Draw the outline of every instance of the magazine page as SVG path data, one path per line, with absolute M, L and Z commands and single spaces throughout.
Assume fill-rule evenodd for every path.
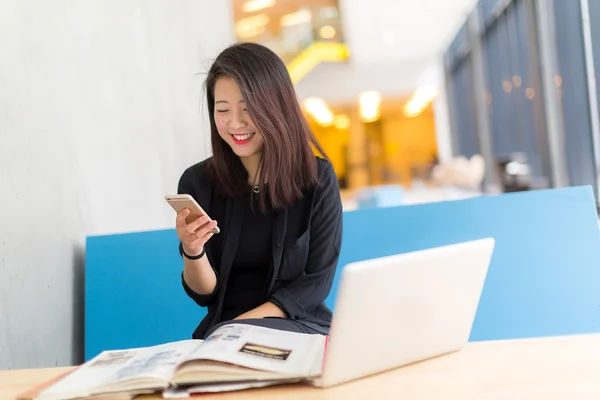
M 185 361 L 210 360 L 223 362 L 260 370 L 296 375 L 312 375 L 315 363 L 315 357 L 322 355 L 325 341 L 325 336 L 282 331 L 263 327 L 232 323 L 218 329 L 201 344 Z
M 202 341 L 198 340 L 184 340 L 140 349 L 135 356 L 117 370 L 114 375 L 110 376 L 106 384 L 112 386 L 135 379 L 150 378 L 158 378 L 168 383 L 174 371 L 180 363 L 197 349 Z
M 202 341 L 190 340 L 149 347 L 123 350 L 105 351 L 82 366 L 55 384 L 40 393 L 40 400 L 49 400 L 67 398 L 83 397 L 113 389 L 121 383 L 130 379 L 155 378 L 167 385 L 171 375 L 179 362 L 195 350 Z
M 53 385 L 42 391 L 39 395 L 39 400 L 50 400 L 64 398 L 71 398 L 88 396 L 97 387 L 101 386 L 124 365 L 138 353 L 141 349 L 130 349 L 126 350 L 107 351 L 100 354 Z

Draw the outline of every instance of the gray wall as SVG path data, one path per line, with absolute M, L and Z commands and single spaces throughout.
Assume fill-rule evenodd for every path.
M 86 235 L 173 227 L 174 215 L 162 198 L 165 194 L 175 192 L 178 178 L 185 167 L 208 156 L 210 151 L 201 86 L 207 66 L 219 50 L 233 41 L 230 1 L 190 0 L 29 0 L 0 1 L 0 369 L 76 364 L 82 360 L 84 248 Z

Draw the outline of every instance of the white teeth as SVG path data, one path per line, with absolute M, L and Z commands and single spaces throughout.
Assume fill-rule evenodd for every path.
M 254 135 L 254 133 L 250 133 L 252 134 L 235 135 L 232 136 L 234 136 L 236 140 L 240 140 L 241 141 L 249 139 L 250 137 Z

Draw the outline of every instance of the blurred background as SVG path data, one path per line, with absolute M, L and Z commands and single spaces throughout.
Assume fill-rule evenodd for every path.
M 261 43 L 273 49 L 286 61 L 299 97 L 312 128 L 334 165 L 347 210 L 369 206 L 403 204 L 477 194 L 480 188 L 479 182 L 467 182 L 461 187 L 453 184 L 452 178 L 461 179 L 460 173 L 451 174 L 440 167 L 434 183 L 433 170 L 441 161 L 452 163 L 453 156 L 460 154 L 452 149 L 444 82 L 442 54 L 476 2 L 461 0 L 437 1 L 399 1 L 377 0 L 373 2 L 320 0 L 300 1 L 254 1 L 234 0 L 233 5 L 236 39 Z M 441 180 L 442 173 L 449 175 Z
M 0 368 L 65 365 L 82 359 L 85 240 L 92 235 L 173 228 L 175 216 L 163 196 L 175 192 L 183 169 L 211 155 L 203 83 L 209 64 L 223 48 L 237 41 L 261 42 L 279 54 L 288 67 L 308 121 L 335 166 L 347 212 L 362 207 L 396 206 L 574 185 L 591 185 L 598 194 L 600 126 L 596 74 L 600 66 L 600 2 L 591 0 L 105 0 L 0 0 L 0 293 Z
M 276 51 L 287 63 L 311 126 L 334 164 L 344 196 L 346 209 L 371 206 L 409 204 L 469 197 L 479 195 L 577 185 L 592 185 L 597 193 L 598 144 L 599 134 L 595 49 L 600 42 L 600 28 L 593 28 L 595 20 L 600 19 L 600 3 L 592 1 L 545 0 L 487 0 L 353 1 L 233 0 L 236 40 L 262 43 Z

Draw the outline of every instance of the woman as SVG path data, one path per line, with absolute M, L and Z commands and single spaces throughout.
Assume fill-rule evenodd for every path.
M 337 179 L 331 164 L 323 158 L 315 157 L 311 145 L 324 154 L 304 119 L 285 65 L 277 55 L 267 48 L 258 44 L 244 43 L 227 48 L 216 59 L 208 73 L 206 84 L 213 156 L 188 168 L 180 178 L 178 192 L 192 195 L 212 219 L 202 218 L 188 224 L 184 223 L 189 210 L 183 210 L 177 217 L 176 224 L 184 266 L 181 282 L 187 294 L 200 306 L 208 308 L 208 313 L 193 334 L 193 338 L 205 338 L 220 326 L 232 321 L 298 332 L 328 334 L 332 312 L 323 303 L 330 291 L 340 251 L 342 234 L 342 208 Z M 217 234 L 209 233 L 217 224 L 222 231 Z

